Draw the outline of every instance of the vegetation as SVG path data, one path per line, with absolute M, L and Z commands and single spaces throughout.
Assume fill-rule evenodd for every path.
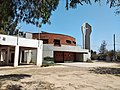
M 86 63 L 93 63 L 91 59 L 87 59 Z
M 97 55 L 96 51 L 91 50 L 91 59 L 94 60 L 100 60 L 109 61 L 113 61 L 114 55 L 114 50 L 108 50 L 106 49 L 107 45 L 106 41 L 103 41 L 101 44 L 100 49 L 99 47 L 99 52 Z M 114 61 L 119 61 L 120 63 L 120 51 L 119 50 L 115 52 L 116 60 Z M 108 59 L 110 60 L 107 60 Z
M 109 74 L 113 75 L 118 76 L 120 77 L 120 68 L 116 68 L 104 67 L 97 67 L 99 68 L 94 68 L 89 71 L 99 74 Z
M 106 48 L 107 44 L 105 40 L 101 43 L 101 45 L 99 49 L 98 59 L 102 60 L 106 60 L 107 53 L 107 49 Z
M 55 65 L 54 60 L 53 58 L 49 57 L 45 57 L 43 61 L 42 66 L 43 67 L 54 65 Z
M 91 50 L 91 60 L 97 60 L 98 59 L 98 55 L 97 55 L 96 51 Z
M 52 15 L 52 11 L 55 11 L 57 8 L 60 0 L 0 0 L 0 30 L 4 30 L 7 34 L 12 34 L 16 28 L 18 24 L 18 23 L 22 22 L 26 22 L 28 24 L 32 24 L 38 26 L 36 27 L 41 27 L 42 23 L 43 24 L 49 23 L 50 25 L 50 16 Z M 68 10 L 70 8 L 76 8 L 78 4 L 79 5 L 88 4 L 92 4 L 91 0 L 67 0 L 65 1 L 66 5 L 66 9 Z M 117 14 L 120 13 L 119 6 L 120 8 L 120 0 L 106 0 L 107 4 L 109 4 L 110 8 L 113 7 L 117 7 L 116 12 Z M 94 2 L 99 2 L 99 4 L 101 0 L 94 0 Z

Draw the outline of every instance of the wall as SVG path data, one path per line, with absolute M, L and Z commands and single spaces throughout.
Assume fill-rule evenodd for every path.
M 0 34 L 0 44 L 5 45 L 9 45 L 16 46 L 18 44 L 20 46 L 27 47 L 31 47 L 35 48 L 38 47 L 38 43 L 40 43 L 41 46 L 42 42 L 40 39 L 40 41 L 32 39 L 28 39 L 19 37 L 13 36 L 4 35 Z
M 87 61 L 85 60 L 90 59 L 90 54 L 89 50 L 83 49 L 82 49 L 78 46 L 74 46 L 62 45 L 61 47 L 55 46 L 52 44 L 44 44 L 43 47 L 43 57 L 54 57 L 54 51 L 68 52 L 75 52 L 76 54 L 76 61 Z M 86 53 L 86 54 L 85 55 L 85 53 Z
M 77 53 L 76 54 L 76 61 L 79 61 L 77 62 L 82 61 L 83 61 L 83 55 L 85 54 Z
M 40 33 L 40 37 L 41 41 L 43 39 L 48 39 L 48 44 L 54 44 L 54 39 L 56 39 L 60 40 L 61 45 L 70 45 L 75 46 L 77 45 L 72 42 L 76 42 L 75 38 L 72 37 L 67 35 L 59 34 L 45 33 Z M 33 33 L 33 39 L 39 39 L 39 34 L 37 33 Z M 66 40 L 70 40 L 71 42 L 71 44 L 66 43 Z
M 83 61 L 87 61 L 87 59 L 91 59 L 91 53 L 89 51 L 88 54 L 84 54 L 83 57 Z

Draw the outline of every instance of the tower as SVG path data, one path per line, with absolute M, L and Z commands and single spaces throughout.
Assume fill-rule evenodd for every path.
M 83 49 L 88 49 L 90 52 L 90 36 L 92 29 L 92 27 L 87 23 L 83 23 L 82 28 L 81 26 L 82 33 L 83 39 L 82 37 L 83 41 Z

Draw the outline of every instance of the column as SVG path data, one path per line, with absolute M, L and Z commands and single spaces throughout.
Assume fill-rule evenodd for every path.
M 43 56 L 42 58 L 43 49 L 43 45 L 42 44 L 38 47 L 37 48 L 37 60 L 36 64 L 37 66 L 41 66 L 42 64 Z
M 4 61 L 3 58 L 3 52 L 1 51 L 0 61 Z
M 8 47 L 7 50 L 7 59 L 6 64 L 8 65 L 9 64 L 10 54 L 10 47 Z
M 20 62 L 19 63 L 23 62 L 22 61 L 22 50 L 20 50 Z
M 14 67 L 17 67 L 18 65 L 19 53 L 19 46 L 17 44 L 15 47 L 15 52 L 14 63 Z

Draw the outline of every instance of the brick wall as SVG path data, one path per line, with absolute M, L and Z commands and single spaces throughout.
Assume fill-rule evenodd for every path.
M 48 44 L 54 44 L 54 39 L 60 40 L 60 44 L 63 45 L 69 45 L 76 46 L 76 42 L 75 38 L 72 37 L 67 35 L 59 34 L 45 33 L 41 33 L 40 35 L 40 39 L 43 40 L 44 39 L 48 39 Z M 39 34 L 37 33 L 33 33 L 33 39 L 39 39 Z M 66 40 L 70 41 L 71 43 L 66 42 Z

